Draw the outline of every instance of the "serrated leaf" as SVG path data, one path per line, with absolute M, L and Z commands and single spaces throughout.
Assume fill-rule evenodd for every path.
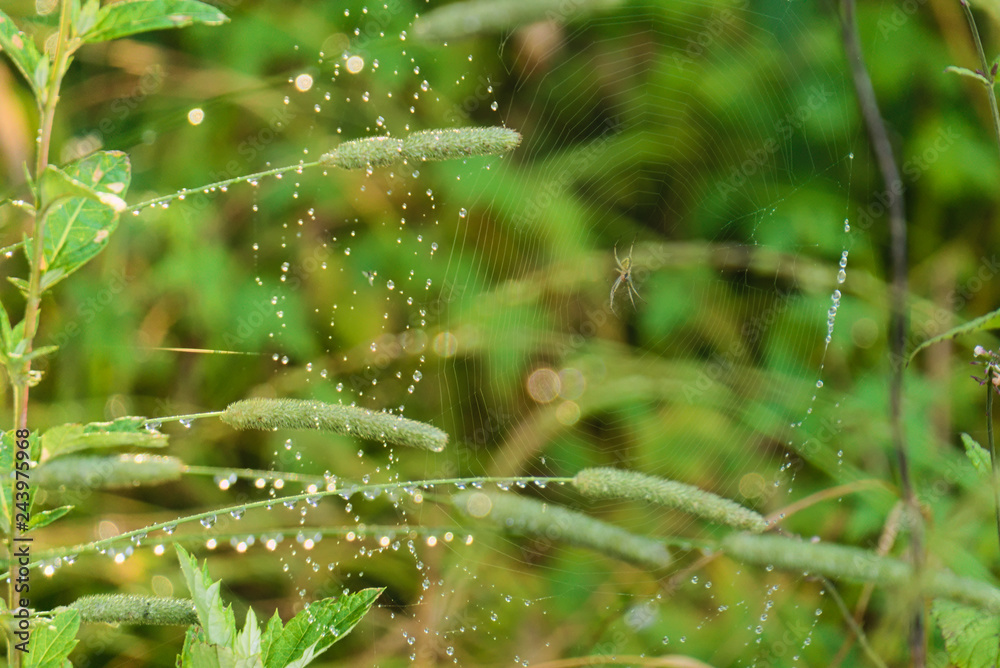
M 186 668 L 232 668 L 229 666 L 225 666 L 221 663 L 216 646 L 201 642 L 196 641 L 185 647 L 182 657 L 181 667 Z
M 1000 309 L 997 309 L 971 321 L 955 327 L 939 335 L 929 338 L 918 345 L 909 355 L 907 359 L 907 366 L 919 352 L 933 344 L 946 340 L 951 339 L 963 334 L 970 334 L 993 329 L 1000 329 Z
M 283 629 L 283 624 L 276 610 L 268 622 L 262 635 L 260 644 L 262 655 L 267 656 L 272 650 L 274 643 L 280 636 Z
M 4 12 L 0 10 L 0 51 L 4 51 L 31 87 L 36 97 L 40 95 L 34 77 L 42 57 L 32 39 L 26 34 L 19 30 L 11 18 Z
M 246 620 L 242 631 L 238 633 L 234 645 L 234 651 L 237 656 L 241 658 L 248 658 L 259 657 L 261 650 L 261 634 L 255 614 L 252 608 L 248 608 Z
M 301 657 L 288 663 L 284 668 L 303 668 L 313 661 L 313 660 L 325 650 L 319 649 L 320 641 L 318 641 L 306 648 Z
M 126 417 L 112 422 L 83 424 L 66 424 L 53 427 L 42 434 L 41 440 L 46 460 L 84 450 L 103 448 L 116 448 L 129 446 L 144 447 L 165 447 L 168 442 L 168 435 L 143 428 L 144 418 Z
M 53 509 L 32 513 L 31 518 L 28 524 L 28 532 L 44 527 L 50 524 L 70 512 L 74 507 L 69 505 Z
M 947 66 L 944 71 L 948 73 L 958 74 L 958 75 L 975 79 L 988 86 L 990 83 L 988 79 L 982 74 L 976 71 L 971 70 L 967 68 L 955 66 Z
M 194 603 L 199 620 L 204 630 L 208 643 L 226 648 L 231 648 L 235 634 L 235 616 L 230 606 L 223 607 L 220 593 L 221 581 L 212 581 L 205 567 L 199 569 L 197 561 L 180 546 L 175 544 L 182 570 Z
M 960 434 L 965 450 L 966 455 L 978 472 L 987 475 L 991 473 L 992 469 L 990 453 L 968 434 L 964 432 Z
M 949 658 L 958 668 L 992 668 L 998 665 L 1000 641 L 1000 616 L 984 614 L 979 608 L 968 607 L 948 600 L 938 599 L 932 604 L 932 615 L 941 630 Z
M 119 213 L 125 206 L 123 198 L 130 184 L 130 164 L 125 153 L 118 151 L 101 151 L 68 165 L 63 170 L 66 186 L 75 182 L 94 196 L 73 196 L 51 202 L 46 210 L 43 267 L 46 274 L 43 278 L 45 289 L 50 287 L 78 269 L 104 249 L 117 226 Z M 27 240 L 25 250 L 27 257 L 33 258 L 33 240 Z M 49 180 L 59 178 L 53 174 Z
M 126 36 L 149 31 L 186 27 L 193 24 L 218 25 L 228 21 L 228 17 L 215 7 L 196 0 L 134 0 L 106 5 L 99 10 L 96 21 L 87 33 L 82 36 L 85 42 L 91 43 L 114 40 Z
M 282 668 L 310 653 L 310 659 L 321 654 L 333 644 L 347 635 L 366 614 L 384 589 L 372 588 L 336 598 L 328 598 L 313 603 L 287 623 L 279 635 L 264 652 L 264 663 L 266 668 Z
M 42 620 L 31 629 L 30 651 L 22 655 L 24 668 L 62 668 L 66 662 L 67 657 L 77 643 L 76 637 L 80 624 L 80 616 L 76 610 L 67 609 L 55 616 L 51 621 Z

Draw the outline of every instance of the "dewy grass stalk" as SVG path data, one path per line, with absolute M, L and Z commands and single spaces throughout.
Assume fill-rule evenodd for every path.
M 739 533 L 728 536 L 721 541 L 721 548 L 734 559 L 760 566 L 773 566 L 782 570 L 820 575 L 836 580 L 855 582 L 872 582 L 884 587 L 906 587 L 914 585 L 914 571 L 912 566 L 898 559 L 880 556 L 870 551 L 847 546 L 810 542 L 778 536 L 762 536 Z M 923 595 L 952 599 L 980 607 L 995 613 L 1000 612 L 1000 590 L 984 582 L 960 577 L 950 573 L 939 571 L 925 571 L 921 573 Z
M 101 622 L 113 624 L 176 625 L 185 626 L 198 623 L 193 602 L 189 599 L 132 595 L 112 594 L 108 595 L 97 595 L 82 597 L 68 607 L 79 611 L 83 622 Z
M 566 20 L 598 11 L 612 9 L 622 4 L 622 0 L 471 0 L 464 2 L 457 2 L 433 10 L 414 21 L 413 32 L 417 38 L 426 41 L 439 41 L 471 36 L 479 33 L 500 31 L 545 20 Z
M 671 560 L 668 550 L 660 541 L 631 533 L 621 528 L 558 505 L 544 502 L 509 493 L 470 491 L 456 494 L 452 498 L 453 504 L 468 516 L 488 520 L 511 533 L 567 543 L 588 548 L 654 569 L 668 565 Z
M 447 434 L 436 427 L 383 412 L 372 411 L 359 407 L 313 401 L 282 398 L 276 399 L 258 398 L 234 402 L 221 413 L 220 419 L 237 429 L 250 430 L 312 429 L 353 436 L 364 439 L 424 449 L 436 452 L 444 450 L 448 440 Z
M 592 468 L 580 471 L 573 479 L 573 484 L 584 496 L 600 499 L 627 499 L 653 503 L 687 512 L 711 522 L 753 532 L 763 532 L 769 525 L 763 516 L 737 503 L 693 486 L 628 470 L 609 468 Z
M 179 479 L 184 467 L 183 462 L 175 457 L 144 454 L 124 454 L 115 456 L 68 456 L 56 458 L 37 467 L 32 474 L 36 485 L 49 488 L 65 487 L 72 488 L 111 489 L 157 484 Z
M 478 156 L 503 154 L 516 148 L 521 143 L 521 135 L 516 131 L 501 127 L 477 128 L 472 127 L 418 131 L 402 139 L 387 137 L 372 137 L 345 142 L 332 151 L 321 156 L 318 164 L 345 169 L 361 169 L 386 166 L 405 160 L 411 162 L 438 161 Z

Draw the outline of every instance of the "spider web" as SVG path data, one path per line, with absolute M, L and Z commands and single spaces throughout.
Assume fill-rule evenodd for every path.
M 850 199 L 869 168 L 854 157 L 856 116 L 833 17 L 805 3 L 672 2 L 664 4 L 629 3 L 591 14 L 572 4 L 558 19 L 490 35 L 421 44 L 413 37 L 412 20 L 435 5 L 342 6 L 323 14 L 325 33 L 307 27 L 320 10 L 279 21 L 302 31 L 282 55 L 293 62 L 254 92 L 219 93 L 204 107 L 204 123 L 179 122 L 171 132 L 235 137 L 236 173 L 314 158 L 338 141 L 439 127 L 504 125 L 522 132 L 525 142 L 512 155 L 354 172 L 304 172 L 235 188 L 147 216 L 151 226 L 188 221 L 170 248 L 198 252 L 203 274 L 191 277 L 165 259 L 157 267 L 168 289 L 202 291 L 162 344 L 187 331 L 202 346 L 264 355 L 200 360 L 177 387 L 202 404 L 257 393 L 351 402 L 434 423 L 452 436 L 445 454 L 404 451 L 327 435 L 239 437 L 211 457 L 190 446 L 195 461 L 303 472 L 357 482 L 400 482 L 470 476 L 571 476 L 587 466 L 618 466 L 698 485 L 766 513 L 778 513 L 803 494 L 862 477 L 842 456 L 840 394 L 833 388 L 860 336 L 835 319 L 852 282 L 841 274 L 848 261 L 872 262 L 865 231 L 850 231 Z M 274 571 L 275 553 L 285 574 L 266 593 L 296 604 L 363 586 L 388 586 L 378 608 L 336 652 L 369 665 L 452 663 L 456 665 L 542 665 L 567 657 L 688 655 L 712 665 L 814 665 L 833 655 L 844 635 L 838 618 L 825 625 L 823 588 L 802 576 L 765 573 L 713 556 L 709 546 L 726 532 L 680 513 L 631 503 L 586 503 L 561 485 L 527 485 L 520 493 L 573 506 L 640 534 L 660 537 L 674 545 L 675 562 L 657 574 L 545 538 L 513 538 L 470 523 L 444 501 L 453 488 L 426 489 L 418 503 L 411 494 L 370 494 L 221 520 L 251 540 L 218 547 L 219 577 L 256 604 L 239 563 Z M 279 485 L 246 485 L 222 476 L 219 504 L 285 493 Z M 228 221 L 215 229 L 232 250 L 204 250 L 204 233 L 193 230 L 205 209 Z M 631 262 L 635 307 L 623 285 L 610 308 L 616 253 Z M 276 10 L 239 10 L 233 20 L 266 21 Z M 302 527 L 271 548 L 262 547 L 287 524 Z M 254 111 L 234 131 L 231 107 Z

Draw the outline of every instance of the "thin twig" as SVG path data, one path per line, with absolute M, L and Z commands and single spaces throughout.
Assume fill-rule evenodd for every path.
M 914 577 L 919 580 L 924 564 L 922 518 L 911 480 L 904 433 L 902 400 L 905 338 L 907 328 L 906 299 L 908 288 L 907 265 L 907 235 L 904 205 L 901 196 L 903 183 L 895 161 L 887 130 L 879 109 L 873 86 L 864 61 L 857 29 L 854 0 L 843 0 L 842 35 L 856 93 L 875 156 L 886 187 L 888 202 L 892 273 L 889 339 L 892 371 L 890 383 L 890 414 L 892 437 L 904 499 L 908 505 L 911 534 L 911 555 L 914 567 Z M 918 668 L 926 665 L 925 635 L 923 603 L 919 599 L 914 602 L 910 642 L 913 665 Z

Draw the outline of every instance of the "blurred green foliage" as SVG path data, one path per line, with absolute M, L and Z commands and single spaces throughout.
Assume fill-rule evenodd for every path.
M 268 435 L 236 434 L 208 420 L 172 431 L 171 453 L 194 465 L 330 472 L 345 479 L 412 480 L 458 475 L 571 475 L 586 465 L 624 466 L 702 486 L 769 514 L 840 485 L 847 486 L 784 520 L 789 532 L 872 548 L 886 531 L 903 533 L 887 550 L 901 554 L 906 529 L 887 522 L 899 498 L 887 422 L 887 231 L 877 198 L 884 189 L 866 143 L 833 12 L 821 3 L 631 2 L 586 18 L 432 45 L 401 37 L 425 3 L 289 3 L 249 0 L 223 3 L 230 24 L 148 35 L 82 51 L 63 93 L 53 147 L 65 158 L 100 147 L 128 151 L 134 168 L 130 202 L 318 156 L 345 139 L 437 127 L 505 124 L 524 133 L 523 147 L 508 157 L 357 172 L 311 171 L 195 197 L 123 219 L 107 250 L 44 303 L 40 341 L 61 344 L 32 395 L 32 429 L 136 414 L 154 416 L 218 409 L 251 393 L 356 402 L 371 408 L 395 408 L 447 430 L 454 444 L 445 454 L 397 453 L 322 434 Z M 361 586 L 388 587 L 375 611 L 329 656 L 358 665 L 495 665 L 594 654 L 687 654 L 712 664 L 827 665 L 851 635 L 819 584 L 799 574 L 766 573 L 682 549 L 671 571 L 657 576 L 571 547 L 477 533 L 472 545 L 385 549 L 328 537 L 308 552 L 290 536 L 275 553 L 256 547 L 239 556 L 224 543 L 210 560 L 212 574 L 261 614 Z M 997 307 L 996 158 L 982 89 L 942 69 L 976 62 L 957 1 L 927 0 L 914 15 L 868 3 L 860 8 L 862 44 L 904 175 L 910 226 L 912 326 L 929 335 Z M 906 424 L 918 492 L 927 514 L 929 562 L 994 581 L 996 554 L 991 494 L 963 456 L 960 431 L 985 442 L 983 391 L 970 377 L 971 345 L 996 343 L 983 335 L 930 348 L 907 373 Z M 157 489 L 89 494 L 71 515 L 40 535 L 39 546 L 72 544 L 265 494 L 240 480 L 230 491 L 193 476 Z M 90 554 L 41 583 L 34 604 L 45 609 L 94 593 L 174 594 L 181 583 L 175 563 L 142 547 L 122 565 Z M 78 665 L 172 665 L 183 631 L 84 627 Z M 24 196 L 22 161 L 31 152 L 34 110 L 25 86 L 0 68 L 5 132 L 0 133 L 0 196 Z M 460 522 L 447 508 L 381 500 L 323 504 L 304 515 L 304 526 Z M 700 541 L 716 531 L 679 514 L 628 503 L 585 503 L 563 490 L 529 493 L 574 504 L 638 533 Z M 891 666 L 906 662 L 903 597 L 877 591 L 862 622 L 873 648 Z M 607 309 L 615 260 L 634 239 L 635 284 L 646 302 Z M 528 379 L 545 367 L 561 373 L 560 398 L 540 402 Z M 9 207 L 0 209 L 3 245 L 17 241 L 26 220 Z M 831 292 L 843 290 L 831 345 L 824 349 Z M 274 511 L 253 527 L 295 525 L 297 513 Z M 16 314 L 21 298 L 5 282 L 0 298 Z M 25 275 L 18 255 L 3 261 L 6 275 Z M 33 11 L 32 2 L 6 2 L 15 18 Z M 235 351 L 250 355 L 194 354 L 165 348 Z M 845 284 L 835 279 L 844 250 L 850 251 Z M 842 665 L 860 665 L 863 653 L 852 644 Z M 346 55 L 363 57 L 363 71 L 347 73 Z M 863 588 L 839 589 L 852 609 Z M 304 93 L 293 82 L 306 72 L 315 83 Z M 186 120 L 192 107 L 206 112 L 199 126 Z M 943 649 L 940 633 L 932 629 L 932 653 Z

